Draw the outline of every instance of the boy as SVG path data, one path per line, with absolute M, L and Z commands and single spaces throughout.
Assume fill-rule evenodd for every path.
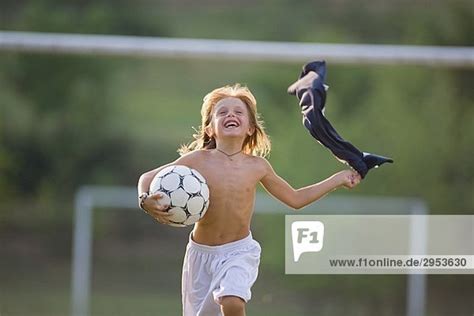
M 149 186 L 156 173 L 167 166 L 181 164 L 197 170 L 206 178 L 210 191 L 210 206 L 205 216 L 195 225 L 190 237 L 183 264 L 182 288 L 183 316 L 245 315 L 245 305 L 251 298 L 250 289 L 257 277 L 261 249 L 250 233 L 250 223 L 253 211 L 257 184 L 261 183 L 270 194 L 294 209 L 298 209 L 315 201 L 337 188 L 341 187 L 352 188 L 359 183 L 360 177 L 355 171 L 344 170 L 318 183 L 296 190 L 276 174 L 264 156 L 270 152 L 270 143 L 257 112 L 256 101 L 250 90 L 237 84 L 216 89 L 205 96 L 201 111 L 202 123 L 193 143 L 180 149 L 181 157 L 171 163 L 145 173 L 140 178 L 138 184 L 139 204 L 147 213 L 161 223 L 168 223 L 167 206 L 160 206 L 160 194 L 148 195 Z

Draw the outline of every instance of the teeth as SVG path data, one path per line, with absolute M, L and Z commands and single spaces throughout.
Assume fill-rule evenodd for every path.
M 238 124 L 234 122 L 230 122 L 226 124 L 225 127 L 228 128 L 233 127 L 237 127 L 238 125 Z

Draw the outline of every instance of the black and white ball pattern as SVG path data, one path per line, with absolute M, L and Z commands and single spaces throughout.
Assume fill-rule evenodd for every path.
M 153 194 L 159 192 L 163 193 L 163 197 L 159 200 L 162 205 L 166 204 L 170 205 L 168 212 L 171 213 L 170 220 L 172 226 L 183 227 L 194 224 L 204 216 L 209 206 L 209 189 L 205 179 L 199 172 L 186 166 L 180 165 L 174 165 L 165 168 L 156 174 L 150 185 L 150 193 Z

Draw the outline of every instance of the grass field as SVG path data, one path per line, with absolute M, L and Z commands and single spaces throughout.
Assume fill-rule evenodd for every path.
M 114 213 L 98 212 L 95 217 L 94 249 L 91 306 L 91 315 L 112 315 L 116 316 L 135 315 L 180 315 L 180 278 L 182 259 L 188 231 L 160 226 L 133 212 L 119 211 Z M 305 275 L 293 276 L 284 274 L 283 215 L 256 215 L 253 227 L 254 236 L 261 244 L 263 249 L 259 277 L 253 289 L 253 297 L 247 308 L 248 314 L 253 316 L 264 315 L 280 316 L 293 315 L 362 315 L 397 316 L 405 314 L 405 299 L 406 275 L 383 276 L 379 275 Z M 0 238 L 0 316 L 36 315 L 41 316 L 69 315 L 70 298 L 70 236 L 65 228 L 60 235 L 46 231 L 27 233 L 10 238 L 4 232 Z M 452 315 L 470 315 L 473 276 L 429 276 L 428 281 L 427 304 L 427 315 L 433 316 Z

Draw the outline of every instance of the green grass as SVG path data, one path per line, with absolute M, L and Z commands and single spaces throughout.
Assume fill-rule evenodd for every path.
M 94 236 L 93 272 L 91 298 L 91 315 L 100 316 L 153 315 L 172 316 L 181 314 L 181 302 L 180 283 L 182 258 L 187 240 L 187 231 L 157 225 L 143 217 L 136 217 L 134 213 L 117 211 L 107 217 L 99 216 L 95 218 L 95 229 L 100 228 Z M 248 316 L 320 315 L 359 315 L 396 316 L 405 314 L 406 275 L 284 275 L 283 215 L 257 215 L 252 228 L 255 237 L 262 246 L 262 259 L 258 278 L 252 290 L 253 296 L 247 307 Z M 0 251 L 0 316 L 54 316 L 70 315 L 70 255 L 59 256 L 46 232 L 36 234 L 30 231 L 28 237 L 16 235 L 15 240 L 2 239 Z M 472 276 L 429 276 L 427 286 L 427 316 L 456 315 L 469 315 L 469 301 L 472 296 Z M 42 239 L 42 243 L 33 242 Z M 63 249 L 59 253 L 68 253 Z

